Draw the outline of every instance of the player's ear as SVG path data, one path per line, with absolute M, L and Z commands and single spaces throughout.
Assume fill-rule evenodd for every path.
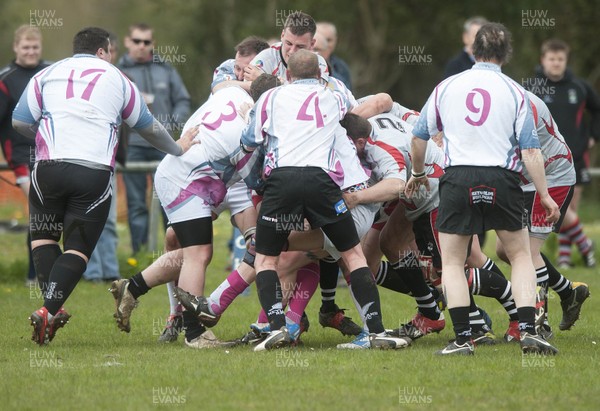
M 316 42 L 316 40 L 314 37 L 311 42 L 310 49 L 311 50 L 313 49 Z

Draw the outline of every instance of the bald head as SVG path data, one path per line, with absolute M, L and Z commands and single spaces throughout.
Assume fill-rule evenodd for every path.
M 320 77 L 320 70 L 317 56 L 315 53 L 305 50 L 299 50 L 291 56 L 288 62 L 288 70 L 292 79 L 293 80 L 314 78 L 319 79 Z
M 321 33 L 317 32 L 314 37 L 315 43 L 312 50 L 322 56 L 327 60 L 331 54 L 330 50 L 329 45 L 326 39 Z

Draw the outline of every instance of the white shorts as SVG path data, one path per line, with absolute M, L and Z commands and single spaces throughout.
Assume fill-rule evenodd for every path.
M 375 204 L 361 204 L 352 209 L 351 212 L 359 239 L 362 239 L 370 229 L 374 221 L 374 219 L 379 208 L 379 203 Z M 323 249 L 328 252 L 331 257 L 337 261 L 341 258 L 341 254 L 335 247 L 329 238 L 324 234 L 324 244 Z
M 205 217 L 211 217 L 212 213 L 218 215 L 228 208 L 233 216 L 253 206 L 251 199 L 251 191 L 248 189 L 243 181 L 239 181 L 229 188 L 222 202 L 216 207 L 210 205 L 203 199 L 194 195 L 186 195 L 183 190 L 174 187 L 174 184 L 164 177 L 157 174 L 155 177 L 155 187 L 156 193 L 167 216 L 170 223 L 177 223 Z M 174 201 L 180 196 L 181 201 Z

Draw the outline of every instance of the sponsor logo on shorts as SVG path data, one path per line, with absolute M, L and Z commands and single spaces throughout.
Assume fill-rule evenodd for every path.
M 470 205 L 479 204 L 495 204 L 496 200 L 496 189 L 488 186 L 481 185 L 479 186 L 469 188 L 470 198 Z
M 347 212 L 347 206 L 343 199 L 337 202 L 334 207 L 337 214 L 338 215 L 342 214 Z

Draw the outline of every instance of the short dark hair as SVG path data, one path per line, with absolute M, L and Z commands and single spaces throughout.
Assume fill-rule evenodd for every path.
M 499 23 L 486 23 L 478 30 L 473 46 L 473 55 L 477 61 L 489 61 L 494 60 L 501 64 L 507 63 L 512 55 L 511 34 L 505 26 Z
M 128 36 L 131 36 L 134 30 L 147 31 L 151 31 L 153 35 L 153 29 L 149 24 L 142 22 L 138 23 L 136 23 L 129 26 L 128 31 Z
M 281 80 L 276 76 L 269 74 L 263 73 L 254 80 L 252 82 L 250 89 L 250 94 L 254 101 L 258 100 L 264 92 L 271 89 L 282 85 Z
M 288 63 L 288 70 L 291 78 L 298 79 L 320 78 L 321 74 L 317 55 L 310 51 L 302 49 L 290 56 Z
M 301 36 L 307 33 L 311 33 L 312 37 L 316 32 L 316 24 L 313 18 L 309 15 L 301 11 L 297 11 L 292 13 L 288 15 L 284 24 L 284 30 L 289 29 L 292 34 L 296 36 Z
M 107 52 L 109 47 L 109 32 L 101 28 L 95 27 L 87 27 L 78 32 L 73 39 L 73 54 L 96 54 L 97 50 L 101 48 Z
M 347 113 L 344 118 L 340 122 L 341 126 L 345 128 L 348 136 L 354 141 L 360 138 L 366 138 L 370 136 L 372 129 L 372 127 L 369 121 L 355 114 L 351 113 Z
M 570 52 L 570 48 L 567 43 L 559 39 L 548 39 L 542 43 L 541 50 L 541 56 L 544 56 L 548 52 L 555 52 L 564 51 L 568 56 Z
M 270 47 L 267 41 L 263 39 L 256 36 L 251 36 L 244 39 L 239 43 L 235 47 L 235 51 L 241 55 L 239 56 L 245 57 L 257 54 L 266 49 Z

